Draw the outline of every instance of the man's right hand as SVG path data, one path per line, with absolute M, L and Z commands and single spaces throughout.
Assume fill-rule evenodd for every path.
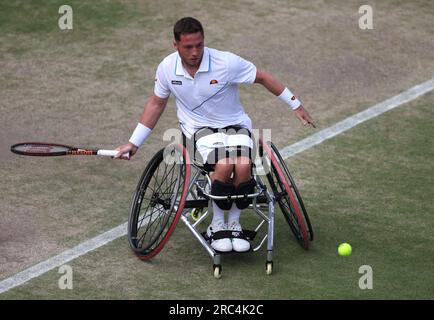
M 126 144 L 122 145 L 115 149 L 115 150 L 119 151 L 114 158 L 118 158 L 122 155 L 126 153 L 129 153 L 130 157 L 134 156 L 138 149 L 138 147 L 133 144 L 129 142 Z

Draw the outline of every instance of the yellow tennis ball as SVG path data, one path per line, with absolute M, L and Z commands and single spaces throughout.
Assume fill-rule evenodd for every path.
M 350 244 L 346 243 L 341 243 L 338 248 L 338 252 L 340 256 L 347 256 L 351 255 L 352 251 L 352 248 Z

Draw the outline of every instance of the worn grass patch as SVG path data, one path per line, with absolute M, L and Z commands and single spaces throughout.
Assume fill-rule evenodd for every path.
M 63 13 L 59 14 L 59 8 L 66 3 L 61 0 L 50 0 L 46 1 L 40 0 L 29 1 L 19 0 L 14 1 L 4 1 L 0 3 L 0 27 L 4 33 L 29 34 L 39 35 L 59 31 L 58 20 Z M 103 32 L 107 29 L 114 29 L 126 24 L 139 15 L 139 13 L 135 14 L 134 8 L 126 5 L 118 1 L 102 1 L 98 2 L 84 1 L 74 1 L 71 5 L 73 12 L 73 20 L 78 30 L 90 32 Z

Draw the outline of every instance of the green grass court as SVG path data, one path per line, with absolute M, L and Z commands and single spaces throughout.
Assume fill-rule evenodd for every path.
M 430 249 L 434 239 L 432 219 L 433 178 L 430 174 L 434 157 L 432 148 L 434 133 L 432 125 L 434 93 L 381 116 L 290 160 L 289 165 L 297 175 L 317 235 L 312 249 L 306 252 L 299 248 L 279 212 L 276 231 L 275 274 L 267 277 L 263 269 L 264 253 L 223 257 L 224 277 L 220 280 L 213 279 L 209 258 L 181 223 L 166 248 L 150 263 L 140 262 L 130 251 L 125 237 L 76 260 L 69 264 L 74 270 L 74 289 L 70 291 L 58 289 L 59 274 L 54 270 L 37 279 L 10 291 L 1 297 L 7 299 L 183 299 L 424 299 L 432 295 L 432 287 L 429 282 L 433 260 Z M 373 290 L 361 290 L 358 286 L 358 268 L 362 265 L 369 265 L 373 268 L 374 286 Z M 353 245 L 353 254 L 349 257 L 339 257 L 336 250 L 338 244 L 346 240 Z M 336 173 L 342 171 L 340 178 L 336 179 Z M 330 158 L 331 152 L 338 157 Z
M 197 17 L 204 25 L 207 46 L 235 52 L 274 74 L 298 95 L 317 122 L 319 131 L 434 76 L 434 7 L 432 1 L 371 1 L 374 9 L 374 30 L 362 31 L 357 27 L 359 1 L 205 1 L 73 1 L 74 30 L 60 31 L 57 24 L 59 6 L 67 3 L 54 1 L 1 1 L 0 6 L 0 124 L 2 131 L 0 142 L 0 195 L 0 282 L 127 221 L 131 198 L 142 171 L 152 156 L 166 144 L 162 138 L 166 129 L 178 127 L 173 99 L 145 146 L 128 162 L 107 159 L 71 158 L 43 159 L 19 157 L 9 152 L 10 144 L 28 140 L 42 140 L 82 146 L 111 148 L 126 142 L 137 122 L 146 97 L 152 92 L 156 65 L 172 51 L 172 26 L 178 18 L 189 15 Z M 136 258 L 123 237 L 68 263 L 73 269 L 73 290 L 60 290 L 58 267 L 0 295 L 0 300 L 19 299 L 387 299 L 432 299 L 434 295 L 432 280 L 434 229 L 434 92 L 379 116 L 286 161 L 303 196 L 316 236 L 309 252 L 300 248 L 277 207 L 273 275 L 265 275 L 265 247 L 257 253 L 222 257 L 223 277 L 218 281 L 212 275 L 212 260 L 181 222 L 164 249 L 151 262 L 145 263 Z M 303 127 L 271 94 L 258 86 L 241 87 L 241 99 L 256 128 L 273 128 L 272 140 L 281 149 L 316 132 Z M 373 290 L 361 290 L 358 286 L 362 264 L 373 268 Z M 354 249 L 351 257 L 338 257 L 337 245 L 348 241 Z M 240 221 L 252 223 L 252 216 L 246 211 Z

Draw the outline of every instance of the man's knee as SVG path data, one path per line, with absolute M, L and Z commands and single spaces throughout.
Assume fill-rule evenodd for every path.
M 236 162 L 234 167 L 235 175 L 237 176 L 236 180 L 237 182 L 242 181 L 246 181 L 251 178 L 252 170 L 252 165 L 250 159 L 246 158 L 242 158 L 240 157 L 236 159 Z
M 242 175 L 246 177 L 250 176 L 251 175 L 251 171 L 252 167 L 250 163 L 246 163 L 248 164 L 236 164 L 234 169 L 237 175 Z M 246 180 L 245 178 L 244 180 Z
M 215 165 L 214 170 L 213 176 L 213 180 L 219 180 L 225 182 L 229 182 L 231 179 L 232 174 L 234 170 L 234 164 L 229 161 L 226 161 L 228 159 L 224 159 L 225 161 L 220 161 Z

